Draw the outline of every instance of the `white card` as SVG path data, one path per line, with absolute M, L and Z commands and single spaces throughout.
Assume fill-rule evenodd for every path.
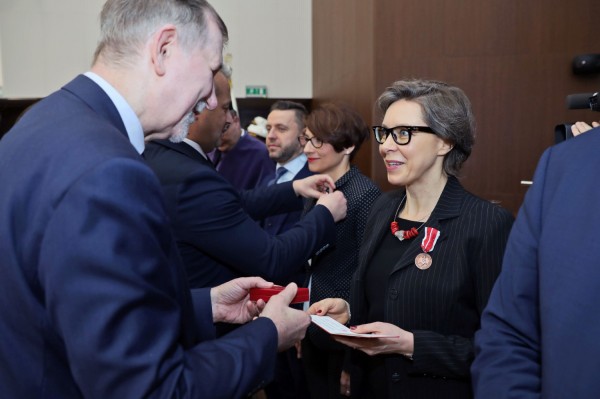
M 323 316 L 311 315 L 311 321 L 324 330 L 330 334 L 335 335 L 347 336 L 351 337 L 374 338 L 397 338 L 397 335 L 377 334 L 359 334 L 354 332 L 347 327 L 328 316 Z

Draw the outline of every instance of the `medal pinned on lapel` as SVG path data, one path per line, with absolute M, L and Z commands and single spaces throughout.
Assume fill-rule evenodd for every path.
M 429 227 L 425 227 L 425 235 L 422 241 L 421 246 L 423 253 L 419 254 L 415 259 L 415 266 L 421 270 L 425 270 L 431 267 L 432 263 L 432 258 L 429 254 L 433 249 L 440 235 L 440 231 L 434 228 Z

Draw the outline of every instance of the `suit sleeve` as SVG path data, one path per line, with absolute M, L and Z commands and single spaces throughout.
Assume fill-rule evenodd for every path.
M 205 325 L 212 318 L 210 302 L 205 294 L 195 301 L 200 307 L 191 312 L 191 300 L 168 226 L 158 182 L 150 170 L 141 162 L 128 159 L 114 159 L 97 166 L 78 180 L 56 205 L 41 243 L 39 281 L 43 291 L 48 320 L 56 334 L 45 338 L 59 342 L 63 347 L 75 380 L 85 398 L 185 398 L 198 397 L 227 398 L 244 396 L 273 374 L 277 340 L 276 328 L 269 319 L 258 320 L 221 339 L 199 343 L 195 325 Z M 200 315 L 202 320 L 190 320 L 193 314 Z
M 510 236 L 503 264 L 503 268 L 491 294 L 488 305 L 483 314 L 481 330 L 476 334 L 476 357 L 472 367 L 473 386 L 476 397 L 515 398 L 540 398 L 540 337 L 539 314 L 538 257 L 537 252 L 541 226 L 541 211 L 542 197 L 545 185 L 545 176 L 550 150 L 542 156 L 534 178 L 534 184 L 529 189 Z
M 307 260 L 317 249 L 335 240 L 335 225 L 333 217 L 326 207 L 319 205 L 299 223 L 284 233 L 273 237 L 267 232 L 242 209 L 239 195 L 231 186 L 215 173 L 195 173 L 187 178 L 185 184 L 177 184 L 176 191 L 177 214 L 175 219 L 175 229 L 178 233 L 178 239 L 193 246 L 220 263 L 235 271 L 239 275 L 248 276 L 257 275 L 266 279 L 279 281 L 284 280 L 302 268 Z M 275 191 L 269 191 L 275 195 L 282 195 Z M 283 198 L 290 194 L 284 191 Z
M 290 212 L 301 210 L 303 209 L 303 198 L 296 195 L 293 188 L 293 181 L 260 187 L 249 190 L 245 190 L 240 193 L 240 198 L 243 209 L 255 220 L 260 221 L 267 217 Z

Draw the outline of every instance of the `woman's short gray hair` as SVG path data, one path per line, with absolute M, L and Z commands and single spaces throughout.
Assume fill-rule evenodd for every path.
M 159 27 L 165 24 L 173 24 L 178 28 L 178 32 L 183 48 L 188 49 L 203 45 L 206 38 L 208 16 L 212 17 L 222 34 L 224 44 L 228 39 L 228 33 L 225 24 L 210 4 L 204 0 L 108 0 L 103 7 L 101 14 L 101 33 L 100 40 L 95 53 L 94 60 L 100 55 L 114 62 L 127 62 L 132 56 L 137 54 L 143 45 Z
M 464 162 L 470 156 L 474 142 L 475 132 L 475 122 L 469 99 L 461 89 L 438 81 L 412 79 L 396 81 L 381 94 L 376 103 L 380 111 L 384 114 L 393 103 L 403 99 L 417 103 L 421 106 L 424 120 L 429 127 L 434 130 L 437 136 L 453 144 L 453 149 L 445 155 L 443 169 L 447 175 L 457 176 Z

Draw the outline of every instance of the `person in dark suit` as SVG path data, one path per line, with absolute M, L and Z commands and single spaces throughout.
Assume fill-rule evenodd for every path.
M 396 81 L 383 92 L 376 103 L 384 115 L 382 126 L 372 127 L 386 168 L 389 182 L 402 188 L 382 195 L 373 207 L 368 219 L 359 258 L 359 268 L 354 276 L 350 304 L 352 324 L 356 333 L 380 333 L 396 336 L 392 338 L 335 338 L 353 348 L 350 385 L 345 394 L 352 397 L 472 398 L 469 369 L 474 356 L 473 338 L 480 325 L 480 317 L 500 268 L 513 217 L 508 211 L 466 191 L 456 177 L 463 163 L 471 153 L 474 136 L 474 120 L 468 99 L 462 90 L 441 82 L 421 80 Z M 344 322 L 348 321 L 347 304 L 339 300 L 327 300 L 309 309 L 312 314 L 330 314 Z
M 358 253 L 365 229 L 367 216 L 373 204 L 381 193 L 375 183 L 361 173 L 351 162 L 363 143 L 369 137 L 369 128 L 359 114 L 347 106 L 332 104 L 324 104 L 311 112 L 306 119 L 306 129 L 299 139 L 312 172 L 328 174 L 335 182 L 336 188 L 344 193 L 348 202 L 347 218 L 336 225 L 336 239 L 334 244 L 324 249 L 312 257 L 309 272 L 310 304 L 329 297 L 349 299 L 352 276 L 358 265 Z M 311 325 L 301 346 L 303 363 L 311 399 L 340 397 L 340 381 L 345 350 L 343 346 L 335 342 L 317 326 Z M 305 208 L 308 212 L 314 205 L 314 201 L 306 200 Z
M 266 132 L 265 138 L 269 156 L 276 164 L 277 176 L 265 184 L 267 185 L 280 184 L 303 179 L 314 174 L 308 168 L 307 159 L 298 140 L 305 128 L 304 121 L 307 111 L 304 105 L 295 101 L 281 100 L 272 104 L 265 124 Z M 275 399 L 304 399 L 309 397 L 302 361 L 295 346 L 286 351 L 279 353 L 276 368 L 274 380 L 266 386 L 265 390 L 268 398 Z M 270 216 L 261 221 L 264 230 L 274 236 L 284 233 L 296 225 L 301 219 L 303 208 L 299 206 L 297 210 Z M 305 267 L 301 268 L 287 280 L 278 282 L 282 284 L 292 281 L 299 285 L 305 283 L 307 262 L 305 262 Z
M 5 398 L 210 398 L 244 397 L 272 378 L 276 352 L 290 346 L 303 336 L 310 319 L 305 313 L 287 307 L 297 290 L 291 284 L 282 295 L 272 297 L 268 304 L 248 302 L 248 289 L 273 285 L 257 277 L 238 279 L 211 289 L 189 290 L 168 221 L 158 180 L 141 157 L 145 137 L 181 137 L 192 110 L 205 101 L 208 108 L 214 108 L 213 75 L 222 62 L 222 48 L 228 32 L 213 8 L 203 0 L 108 0 L 101 13 L 101 36 L 92 69 L 34 105 L 0 141 L 0 292 L 0 386 Z M 261 316 L 226 337 L 214 340 L 214 322 L 246 323 L 262 310 Z
M 222 175 L 238 190 L 247 190 L 266 185 L 270 181 L 275 177 L 275 162 L 271 160 L 264 142 L 254 137 L 241 128 L 239 116 L 233 108 L 230 112 L 232 121 L 221 137 L 221 141 L 218 147 L 209 154 L 218 172 Z
M 190 127 L 188 136 L 182 143 L 173 143 L 167 140 L 159 140 L 149 144 L 144 154 L 147 162 L 159 178 L 165 195 L 166 204 L 191 287 L 211 287 L 236 277 L 257 275 L 277 282 L 284 281 L 300 269 L 314 252 L 333 241 L 335 237 L 335 222 L 345 217 L 346 201 L 342 193 L 324 194 L 316 189 L 323 183 L 333 187 L 333 181 L 326 175 L 312 176 L 306 179 L 239 193 L 226 179 L 217 172 L 206 154 L 217 146 L 229 114 L 231 99 L 227 79 L 221 71 L 215 75 L 215 87 L 218 105 L 215 109 L 202 111 Z M 301 223 L 279 236 L 272 236 L 261 228 L 257 221 L 272 213 L 290 211 L 302 206 L 301 196 L 319 197 L 317 208 Z
M 476 355 L 472 368 L 474 393 L 476 398 L 600 398 L 600 382 L 597 373 L 600 350 L 598 343 L 600 324 L 596 315 L 600 306 L 599 271 L 600 248 L 596 232 L 600 224 L 598 178 L 600 160 L 597 155 L 600 144 L 600 129 L 596 123 L 595 128 L 581 135 L 549 148 L 542 155 L 508 241 L 502 269 L 482 317 L 481 330 L 475 335 Z
M 298 141 L 299 137 L 305 128 L 304 121 L 307 111 L 303 104 L 287 100 L 281 100 L 272 104 L 267 120 L 266 128 L 267 130 L 266 143 L 270 158 L 276 162 L 276 178 L 266 184 L 281 183 L 305 178 L 313 174 L 308 167 L 307 160 Z M 302 215 L 302 207 L 295 211 L 274 215 L 263 219 L 261 223 L 264 229 L 273 235 L 280 234 L 288 230 L 298 222 Z M 303 282 L 304 272 L 295 279 Z

